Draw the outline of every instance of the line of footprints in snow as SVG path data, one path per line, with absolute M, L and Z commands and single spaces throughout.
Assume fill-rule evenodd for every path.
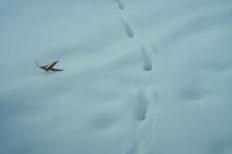
M 138 95 L 139 99 L 138 98 L 139 102 L 136 109 L 135 110 L 135 114 L 136 118 L 138 121 L 142 121 L 145 120 L 146 116 L 148 102 L 146 96 L 143 91 L 142 94 L 143 95 L 141 98 L 141 90 Z M 152 65 L 151 56 L 147 51 L 145 46 L 141 45 L 140 50 L 141 55 L 143 60 L 143 70 L 146 71 L 151 71 L 152 69 Z M 125 20 L 121 14 L 120 14 L 116 16 L 118 16 L 120 21 L 124 28 L 125 32 L 129 38 L 133 38 L 135 36 L 134 32 L 129 23 Z M 124 2 L 121 1 L 123 0 L 113 0 L 118 6 L 118 7 L 121 11 L 125 10 L 125 6 Z
M 132 137 L 133 138 L 129 139 L 129 147 L 128 149 L 127 147 L 126 154 L 134 154 L 139 153 L 145 150 L 143 147 L 144 143 L 143 144 L 144 140 L 150 135 L 146 135 L 146 133 L 147 133 L 153 129 L 154 125 L 154 117 L 152 116 L 150 117 L 146 117 L 148 104 L 149 102 L 144 90 L 139 90 L 137 96 L 136 101 L 137 103 L 135 108 L 134 109 L 134 114 L 137 121 L 143 121 L 146 123 L 141 123 L 142 125 L 134 128 Z M 145 46 L 141 45 L 140 50 L 141 55 L 143 60 L 143 70 L 146 71 L 151 71 L 152 69 L 152 65 L 151 56 L 147 51 Z M 123 27 L 125 32 L 129 38 L 131 38 L 135 37 L 135 34 L 129 23 L 127 22 L 121 14 L 120 14 L 116 16 L 118 16 L 121 23 Z M 121 12 L 125 10 L 125 3 L 121 0 L 113 0 L 117 5 Z M 143 120 L 148 119 L 145 121 Z
M 147 51 L 146 50 L 145 46 L 141 46 L 140 51 L 143 59 L 144 65 L 143 67 L 145 71 L 151 71 L 152 69 L 152 63 L 149 55 Z M 117 14 L 117 17 L 118 15 L 120 21 L 124 28 L 125 32 L 129 38 L 133 38 L 134 36 L 135 35 L 133 30 L 130 25 L 124 18 L 121 14 Z M 124 10 L 125 8 L 125 4 L 120 0 L 112 0 L 117 3 L 118 7 L 120 10 Z

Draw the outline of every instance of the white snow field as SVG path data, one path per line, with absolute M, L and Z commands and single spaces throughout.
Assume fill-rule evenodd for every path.
M 0 154 L 232 154 L 232 149 L 232 0 L 226 0 L 0 0 Z M 45 72 L 37 67 L 34 63 L 45 64 L 56 60 L 60 60 L 56 67 L 65 70 L 61 72 Z

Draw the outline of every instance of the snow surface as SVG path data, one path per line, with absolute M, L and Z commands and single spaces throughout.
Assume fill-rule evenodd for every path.
M 232 154 L 232 60 L 232 0 L 226 0 L 0 0 L 0 149 L 0 154 Z M 50 73 L 44 72 L 36 67 L 35 61 L 44 64 L 60 58 L 57 68 L 63 68 L 64 72 Z

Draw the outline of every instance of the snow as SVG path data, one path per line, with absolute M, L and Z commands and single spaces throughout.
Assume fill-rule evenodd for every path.
M 232 86 L 232 47 L 231 43 L 232 37 L 232 0 L 154 0 L 38 0 L 0 0 L 0 132 L 0 154 L 7 154 L 114 154 L 227 154 L 232 153 L 232 100 L 231 96 Z M 45 72 L 37 67 L 34 62 L 45 64 L 60 59 L 56 67 L 65 70 L 61 72 Z
M 119 9 L 124 10 L 125 8 L 125 4 L 120 0 L 114 0 L 117 4 Z
M 145 67 L 143 67 L 145 71 L 149 71 L 152 70 L 152 66 L 151 57 L 150 59 L 151 55 L 148 54 L 146 48 L 143 46 L 142 45 L 140 50 L 143 58 L 144 64 L 143 66 Z

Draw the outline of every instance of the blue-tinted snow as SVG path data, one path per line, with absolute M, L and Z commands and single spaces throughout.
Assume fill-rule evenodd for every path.
M 115 0 L 0 0 L 0 145 L 0 154 L 7 154 L 141 154 L 232 154 L 232 95 L 232 43 L 232 1 L 226 0 Z M 36 67 L 35 60 L 43 64 L 60 59 L 56 67 L 64 68 L 64 72 L 52 73 L 46 73 Z

